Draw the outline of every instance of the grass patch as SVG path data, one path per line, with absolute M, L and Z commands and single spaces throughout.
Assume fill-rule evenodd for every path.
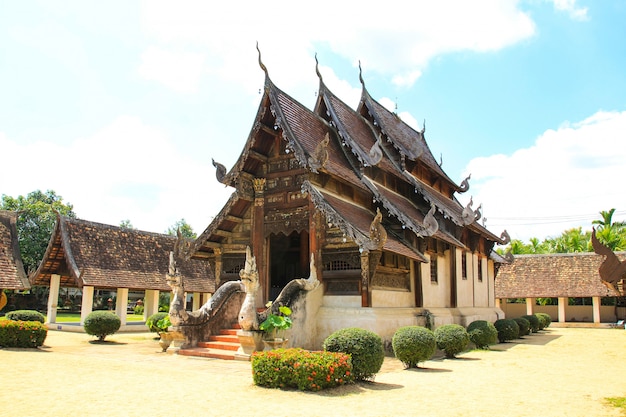
M 622 414 L 626 415 L 626 397 L 609 397 L 604 399 L 612 406 L 621 410 Z

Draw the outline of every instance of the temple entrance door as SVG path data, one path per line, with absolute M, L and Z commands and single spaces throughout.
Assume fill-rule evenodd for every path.
M 270 235 L 270 269 L 268 301 L 274 301 L 287 283 L 296 278 L 308 278 L 309 274 L 309 257 L 308 250 L 309 244 L 308 233 L 304 231 L 299 233 L 295 231 L 286 236 L 282 233 Z

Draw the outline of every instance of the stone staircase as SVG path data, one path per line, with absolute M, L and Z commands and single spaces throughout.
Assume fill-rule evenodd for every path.
M 236 353 L 240 346 L 237 334 L 239 326 L 238 324 L 229 329 L 222 329 L 218 335 L 211 335 L 208 341 L 199 342 L 197 347 L 185 349 L 180 349 L 178 352 L 179 355 L 228 360 L 232 360 L 237 359 Z

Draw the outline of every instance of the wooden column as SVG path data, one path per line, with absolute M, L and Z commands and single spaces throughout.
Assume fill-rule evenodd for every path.
M 252 252 L 256 259 L 256 263 L 259 275 L 260 290 L 262 295 L 261 299 L 263 306 L 269 299 L 269 295 L 270 285 L 266 262 L 265 263 L 264 248 L 265 239 L 264 232 L 264 194 L 266 183 L 266 178 L 254 178 L 253 185 L 255 194 L 253 211 L 252 216 L 252 228 L 251 232 L 252 242 Z
M 450 307 L 455 308 L 457 307 L 457 272 L 459 268 L 457 266 L 457 249 L 453 246 L 451 246 L 449 251 L 450 261 Z M 475 305 L 475 301 L 473 304 Z
M 214 249 L 215 257 L 214 263 L 215 267 L 214 273 L 215 277 L 215 287 L 217 290 L 218 286 L 219 288 L 222 269 L 222 249 L 220 248 L 216 248 Z
M 321 235 L 322 231 L 321 224 L 320 215 L 313 204 L 312 200 L 309 197 L 309 242 L 308 255 L 310 257 L 312 253 L 315 258 L 315 265 L 318 281 L 323 282 L 322 270 L 321 247 Z
M 58 306 L 58 298 L 60 286 L 60 275 L 56 274 L 51 274 L 49 294 L 47 308 L 47 323 L 56 323 L 57 310 Z

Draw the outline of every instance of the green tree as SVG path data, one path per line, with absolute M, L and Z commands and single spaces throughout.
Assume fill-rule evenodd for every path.
M 184 218 L 182 218 L 167 229 L 166 233 L 169 235 L 176 236 L 179 229 L 183 237 L 191 239 L 196 239 L 197 237 L 196 233 L 195 233 L 190 225 L 186 222 Z
M 603 243 L 613 251 L 626 250 L 626 222 L 620 221 L 614 223 L 612 218 L 616 209 L 613 208 L 607 211 L 601 211 L 600 214 L 603 220 L 593 220 L 592 224 L 597 226 L 596 229 L 596 235 L 599 241 Z
M 15 198 L 3 194 L 0 203 L 0 209 L 18 212 L 17 228 L 20 250 L 25 269 L 29 272 L 37 268 L 43 257 L 56 223 L 56 213 L 72 218 L 76 217 L 72 204 L 63 202 L 63 198 L 50 189 L 45 192 L 38 190 L 30 193 L 25 197 L 21 196 Z
M 124 219 L 126 220 L 122 220 L 119 225 L 120 228 L 125 229 L 134 230 L 135 228 L 129 219 Z

